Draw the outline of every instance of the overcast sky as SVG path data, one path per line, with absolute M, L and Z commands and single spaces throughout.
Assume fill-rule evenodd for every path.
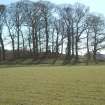
M 58 4 L 71 3 L 72 4 L 78 1 L 79 2 L 84 4 L 90 7 L 90 10 L 93 12 L 104 14 L 105 17 L 105 0 L 47 0 L 52 2 Z M 17 0 L 0 0 L 0 4 L 10 4 L 8 3 L 19 1 Z M 38 1 L 36 0 L 31 0 L 34 1 Z

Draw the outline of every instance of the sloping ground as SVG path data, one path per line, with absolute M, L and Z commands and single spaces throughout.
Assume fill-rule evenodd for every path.
M 105 66 L 75 66 L 77 67 L 68 66 L 62 67 L 64 66 L 54 66 L 56 67 L 46 66 L 41 67 L 39 66 L 34 66 L 28 67 L 14 67 L 0 68 L 0 105 L 105 105 Z

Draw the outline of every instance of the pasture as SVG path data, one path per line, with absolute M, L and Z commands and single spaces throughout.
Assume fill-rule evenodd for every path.
M 25 67 L 1 67 L 0 70 L 0 105 L 105 105 L 105 66 L 57 66 L 27 66 Z

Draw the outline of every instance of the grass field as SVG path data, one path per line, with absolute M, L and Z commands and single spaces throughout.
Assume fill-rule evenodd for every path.
M 53 66 L 55 67 L 47 66 L 42 67 L 40 66 L 27 66 L 25 67 L 4 67 L 0 68 L 0 105 L 105 105 L 105 66 L 75 66 L 77 67 L 69 66 L 64 66 L 66 67 L 60 66 Z

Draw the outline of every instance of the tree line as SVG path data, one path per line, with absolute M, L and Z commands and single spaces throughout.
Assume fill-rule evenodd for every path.
M 47 1 L 40 1 L 34 2 L 26 0 L 22 0 L 8 5 L 0 5 L 0 60 L 5 60 L 7 59 L 7 55 L 11 55 L 11 58 L 14 59 L 25 57 L 30 57 L 36 60 L 40 59 L 40 56 L 43 55 L 44 57 L 48 57 L 52 55 L 54 55 L 54 62 L 56 62 L 57 58 L 61 56 L 65 56 L 63 60 L 65 64 L 69 63 L 73 63 L 74 64 L 79 62 L 80 56 L 79 57 L 80 52 L 84 53 L 85 51 L 86 55 L 86 61 L 88 64 L 91 58 L 91 51 L 92 53 L 93 59 L 95 63 L 97 63 L 96 54 L 105 48 L 105 19 L 103 15 L 96 13 L 91 13 L 88 7 L 83 4 L 79 3 L 71 4 L 57 5 Z M 9 46 L 8 48 L 6 47 Z

